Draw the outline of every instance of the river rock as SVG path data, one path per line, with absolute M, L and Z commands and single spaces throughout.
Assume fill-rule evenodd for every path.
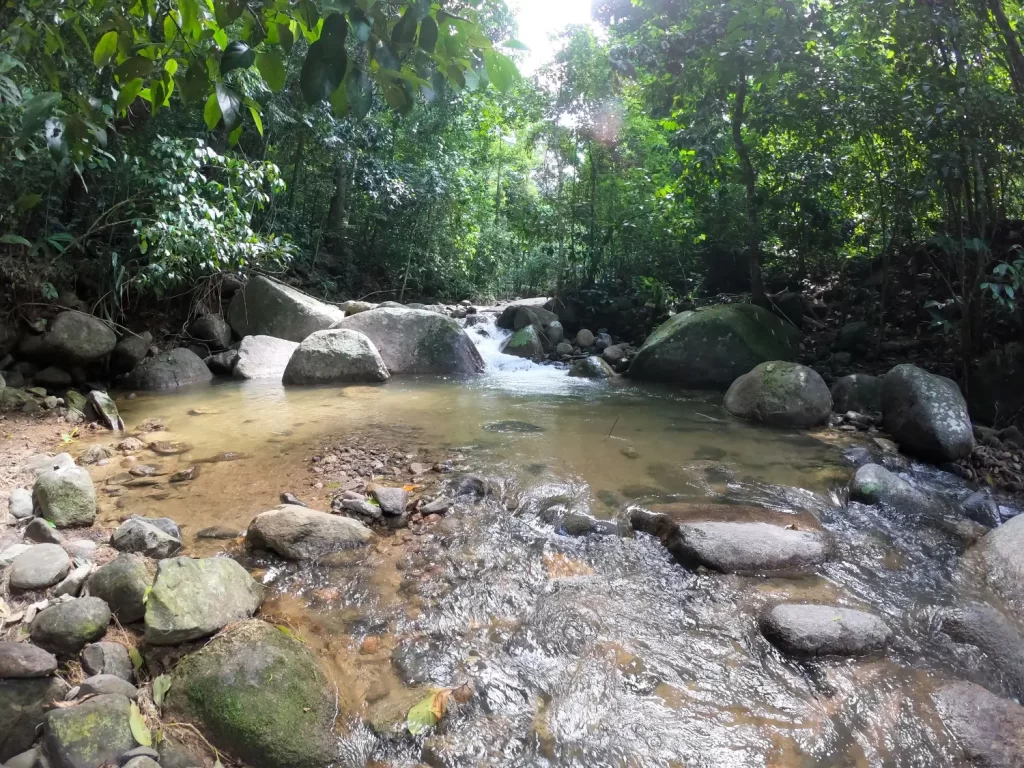
M 30 549 L 31 545 L 21 543 L 7 542 L 0 541 L 0 568 L 5 568 L 9 566 L 13 563 L 14 559 Z
M 464 375 L 482 372 L 484 365 L 479 353 L 467 334 L 456 321 L 428 311 L 379 308 L 344 320 L 339 327 L 364 333 L 376 347 L 391 375 L 410 374 Z
M 153 582 L 153 578 L 149 571 L 143 558 L 137 555 L 121 554 L 115 559 L 99 568 L 89 579 L 89 593 L 104 600 L 121 623 L 128 624 L 141 620 L 145 614 L 145 602 L 147 593 Z
M 316 332 L 305 339 L 291 356 L 283 375 L 284 384 L 309 385 L 364 382 L 383 382 L 391 377 L 379 353 L 369 338 L 360 332 L 344 329 L 336 329 Z
M 542 329 L 547 327 L 552 322 L 559 321 L 556 314 L 538 305 L 526 304 L 511 304 L 504 307 L 496 319 L 495 323 L 498 328 L 515 331 L 534 323 L 538 324 Z
M 69 453 L 62 453 L 55 456 L 50 456 L 46 454 L 39 454 L 29 457 L 22 465 L 21 469 L 26 472 L 37 478 L 44 473 L 69 468 L 75 466 L 75 462 Z
M 1012 603 L 1018 612 L 1018 616 L 1024 616 L 1024 515 L 1020 515 L 988 533 L 973 548 L 980 557 L 985 568 L 987 581 L 1004 599 Z
M 850 487 L 850 499 L 869 504 L 883 503 L 899 511 L 908 511 L 918 513 L 925 512 L 937 506 L 937 502 L 928 494 L 920 490 L 899 476 L 876 464 L 867 464 L 858 468 Z
M 383 514 L 395 517 L 403 516 L 406 512 L 406 508 L 408 500 L 408 494 L 403 488 L 377 485 L 375 485 L 370 488 L 372 494 L 379 504 Z
M 56 584 L 68 574 L 72 561 L 60 545 L 52 543 L 35 544 L 14 558 L 10 568 L 9 583 L 12 588 L 22 590 L 41 590 Z
M 556 353 L 559 357 L 566 358 L 572 356 L 574 349 L 572 344 L 564 341 L 556 346 Z
M 205 343 L 211 351 L 223 350 L 231 344 L 231 326 L 218 314 L 206 314 L 196 319 L 189 327 L 189 334 L 194 340 Z
M 34 518 L 29 523 L 23 533 L 25 539 L 38 543 L 42 543 L 61 544 L 64 537 L 54 528 L 42 518 Z
M 208 636 L 232 622 L 251 617 L 263 602 L 264 590 L 235 560 L 219 557 L 198 560 L 184 557 L 160 561 L 154 583 L 146 604 L 145 621 L 145 641 L 153 645 L 174 645 Z
M 958 681 L 943 685 L 932 696 L 944 725 L 955 737 L 966 764 L 994 768 L 1021 768 L 1024 751 L 1024 708 L 1012 701 L 998 697 L 981 687 L 972 683 Z
M 30 748 L 37 738 L 37 729 L 43 722 L 46 712 L 55 706 L 55 702 L 63 701 L 69 686 L 60 677 L 41 677 L 37 678 L 3 680 L 0 684 L 0 754 L 0 760 L 7 761 Z
M 836 349 L 854 351 L 866 346 L 870 338 L 870 328 L 868 322 L 861 320 L 850 322 L 841 327 L 837 336 L 835 343 Z
M 211 373 L 221 376 L 231 376 L 237 363 L 239 356 L 238 350 L 234 349 L 229 349 L 206 358 L 205 362 Z
M 101 423 L 111 430 L 124 431 L 124 422 L 120 417 L 117 408 L 112 399 L 107 393 L 99 390 L 91 390 L 87 396 L 88 405 Z
M 319 558 L 334 552 L 366 545 L 372 538 L 372 532 L 365 525 L 351 518 L 337 516 L 295 505 L 282 505 L 257 516 L 250 524 L 246 536 L 246 546 L 251 549 L 260 549 L 272 551 L 289 560 L 306 560 Z
M 724 402 L 725 409 L 737 417 L 762 422 L 771 426 L 797 428 L 806 428 L 823 424 L 831 413 L 832 401 L 827 385 L 817 372 L 800 364 L 778 361 L 759 364 L 752 371 L 737 378 L 727 391 Z
M 998 527 L 1002 521 L 999 505 L 989 491 L 979 490 L 970 494 L 960 502 L 960 507 L 965 515 L 972 520 L 990 528 Z
M 763 362 L 792 360 L 796 356 L 800 334 L 789 324 L 761 307 L 748 304 L 717 305 L 697 312 L 688 311 L 677 314 L 651 334 L 633 359 L 629 369 L 630 376 L 638 379 L 664 381 L 692 387 L 727 388 L 738 378 Z
M 32 517 L 34 508 L 31 491 L 21 488 L 15 488 L 9 493 L 8 506 L 8 510 L 11 516 L 16 520 L 24 520 Z
M 270 336 L 245 336 L 238 350 L 238 358 L 232 374 L 235 379 L 249 380 L 258 379 L 281 379 L 291 357 L 298 348 L 298 343 Z
M 131 683 L 118 676 L 103 674 L 99 674 L 86 679 L 80 684 L 77 698 L 84 698 L 88 696 L 110 694 L 122 695 L 133 700 L 138 694 L 138 689 Z
M 708 521 L 680 523 L 665 543 L 671 552 L 684 565 L 702 565 L 710 569 L 727 573 L 754 573 L 801 570 L 822 563 L 829 553 L 826 540 L 822 533 L 793 530 L 762 522 L 726 522 Z
M 48 366 L 33 376 L 33 386 L 42 387 L 50 391 L 56 391 L 65 389 L 71 386 L 72 382 L 72 376 L 63 370 L 54 366 Z
M 111 359 L 111 365 L 114 371 L 119 374 L 127 374 L 136 368 L 148 355 L 149 349 L 153 342 L 152 334 L 147 331 L 140 334 L 128 334 L 118 341 Z
M 540 333 L 535 325 L 529 325 L 517 331 L 505 341 L 501 348 L 501 353 L 539 362 L 545 358 L 544 347 Z
M 576 345 L 582 349 L 588 349 L 594 346 L 595 340 L 594 334 L 589 329 L 581 329 L 576 336 Z
M 267 336 L 298 343 L 317 331 L 327 330 L 345 317 L 345 312 L 337 307 L 323 303 L 289 286 L 264 276 L 257 276 L 250 279 L 242 290 L 236 294 L 230 305 L 227 320 L 240 338 L 254 335 Z
M 774 606 L 762 616 L 760 623 L 761 631 L 770 642 L 786 654 L 797 656 L 846 656 L 861 655 L 882 650 L 887 644 L 892 633 L 884 622 L 874 614 L 835 606 L 788 603 Z
M 1013 625 L 995 608 L 983 603 L 969 603 L 959 607 L 942 611 L 942 629 L 954 642 L 975 646 L 985 653 L 1010 695 L 1019 700 L 1024 694 L 1024 639 Z
M 601 358 L 593 355 L 582 359 L 575 360 L 568 373 L 570 377 L 594 379 L 608 379 L 615 378 L 617 375 L 610 365 Z
M 835 410 L 840 413 L 846 413 L 852 411 L 858 413 L 881 413 L 881 396 L 882 378 L 863 374 L 854 374 L 838 379 L 832 387 L 831 392 Z
M 546 343 L 548 347 L 556 349 L 563 341 L 565 337 L 564 329 L 562 325 L 559 321 L 555 320 L 550 323 L 545 329 Z
M 176 348 L 169 351 L 146 359 L 124 380 L 124 387 L 132 389 L 154 391 L 176 389 L 180 387 L 208 383 L 212 380 L 213 375 L 202 359 L 193 352 L 185 348 Z
M 117 765 L 119 756 L 136 746 L 130 725 L 131 703 L 127 697 L 119 694 L 102 694 L 86 700 L 73 707 L 52 710 L 44 717 L 43 740 L 43 750 L 54 768 L 96 768 L 103 765 Z
M 192 719 L 218 748 L 261 768 L 323 768 L 336 762 L 332 733 L 336 707 L 334 691 L 313 653 L 307 646 L 275 627 L 259 621 L 250 621 L 238 625 L 213 640 L 201 650 L 186 657 L 174 669 L 166 707 L 173 716 Z
M 48 331 L 43 339 L 43 350 L 48 355 L 65 363 L 85 365 L 96 361 L 112 353 L 117 343 L 116 335 L 105 322 L 91 315 L 75 311 L 64 311 L 51 321 Z
M 60 655 L 75 656 L 89 643 L 100 639 L 106 632 L 111 619 L 110 609 L 104 601 L 97 597 L 84 597 L 64 602 L 59 602 L 39 612 L 31 624 L 31 638 L 35 643 Z
M 343 303 L 340 307 L 346 314 L 346 316 L 353 316 L 376 308 L 375 304 L 368 302 L 355 300 L 351 300 Z
M 119 643 L 109 642 L 98 642 L 86 646 L 81 653 L 80 662 L 85 673 L 91 676 L 100 675 L 114 675 L 129 682 L 134 679 L 134 668 L 127 648 Z
M 884 426 L 903 449 L 929 460 L 940 462 L 957 461 L 970 455 L 976 445 L 966 402 L 956 383 L 949 379 L 929 373 L 913 365 L 898 365 L 885 375 L 882 386 L 881 399 Z
M 161 559 L 171 557 L 178 553 L 182 547 L 180 532 L 171 520 L 164 518 L 163 524 L 157 519 L 149 519 L 133 516 L 120 525 L 111 536 L 110 543 L 112 547 L 122 552 L 143 554 L 154 559 Z
M 57 598 L 63 595 L 68 595 L 72 597 L 77 597 L 80 593 L 86 581 L 93 570 L 92 564 L 85 564 L 72 569 L 67 576 L 54 587 L 54 594 Z
M 0 679 L 18 679 L 46 677 L 51 675 L 57 670 L 57 660 L 55 656 L 38 647 L 26 642 L 0 642 Z
M 63 469 L 47 472 L 39 476 L 33 488 L 33 497 L 42 517 L 54 523 L 57 528 L 64 528 L 91 525 L 96 518 L 96 500 L 94 487 L 88 471 L 79 467 L 72 466 Z

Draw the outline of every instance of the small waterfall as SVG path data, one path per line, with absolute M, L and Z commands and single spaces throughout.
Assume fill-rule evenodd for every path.
M 466 330 L 483 358 L 488 373 L 505 372 L 550 371 L 550 366 L 544 366 L 529 360 L 501 353 L 501 347 L 513 332 L 498 328 L 496 324 L 497 316 L 492 313 L 482 313 L 467 317 Z

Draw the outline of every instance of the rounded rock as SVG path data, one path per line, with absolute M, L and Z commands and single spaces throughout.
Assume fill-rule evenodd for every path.
M 83 597 L 71 601 L 58 603 L 39 612 L 31 624 L 30 636 L 35 643 L 56 653 L 70 656 L 77 655 L 84 646 L 101 638 L 106 632 L 111 619 L 111 611 L 104 601 L 96 597 Z
M 70 571 L 71 559 L 58 544 L 46 543 L 32 546 L 15 558 L 11 565 L 10 584 L 13 588 L 23 590 L 38 590 L 52 586 L 62 580 Z
M 891 636 L 891 632 L 884 622 L 874 614 L 856 610 L 827 605 L 786 603 L 774 606 L 760 620 L 761 633 L 774 645 L 786 654 L 797 656 L 848 656 L 869 654 L 884 649 Z
M 724 404 L 727 411 L 735 416 L 779 427 L 806 428 L 824 424 L 832 410 L 832 397 L 826 384 L 817 372 L 803 365 L 782 361 L 773 361 L 760 364 L 748 373 L 736 379 L 726 393 Z

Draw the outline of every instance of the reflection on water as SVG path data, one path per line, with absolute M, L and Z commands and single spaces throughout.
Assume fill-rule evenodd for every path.
M 190 554 L 242 553 L 237 542 L 194 537 L 204 527 L 243 531 L 252 516 L 274 505 L 283 490 L 326 510 L 333 490 L 316 487 L 308 463 L 323 441 L 374 432 L 401 441 L 411 455 L 421 446 L 457 448 L 476 472 L 498 481 L 503 496 L 458 505 L 431 534 L 390 534 L 365 554 L 347 553 L 329 564 L 298 566 L 271 559 L 244 559 L 272 587 L 265 614 L 293 626 L 317 650 L 339 689 L 341 765 L 442 766 L 957 766 L 927 697 L 937 675 L 963 673 L 955 652 L 934 629 L 934 611 L 968 591 L 957 560 L 963 545 L 941 530 L 858 505 L 841 506 L 836 490 L 850 478 L 836 448 L 810 436 L 743 425 L 727 416 L 717 395 L 572 379 L 556 368 L 515 361 L 501 368 L 492 363 L 501 335 L 486 323 L 489 372 L 475 380 L 397 379 L 384 386 L 289 390 L 268 382 L 231 383 L 169 396 L 144 396 L 119 402 L 129 427 L 156 416 L 167 422 L 165 438 L 191 446 L 185 454 L 144 459 L 168 474 L 207 458 L 232 454 L 238 460 L 207 463 L 192 483 L 126 491 L 103 499 L 103 519 L 111 521 L 130 512 L 167 515 L 182 524 Z M 548 514 L 553 508 L 610 520 L 636 501 L 688 509 L 712 502 L 741 515 L 744 504 L 816 521 L 837 539 L 837 557 L 812 575 L 795 580 L 729 576 L 683 569 L 649 535 L 562 536 Z M 768 602 L 781 599 L 835 602 L 878 611 L 894 631 L 894 647 L 882 658 L 797 664 L 778 655 L 757 633 L 755 617 Z M 404 714 L 432 686 L 455 687 L 469 682 L 475 691 L 470 703 L 458 706 L 425 741 L 401 733 Z M 114 466 L 96 469 L 99 478 L 126 471 Z

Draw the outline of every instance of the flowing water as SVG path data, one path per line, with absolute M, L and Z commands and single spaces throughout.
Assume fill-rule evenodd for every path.
M 943 679 L 964 677 L 998 685 L 983 666 L 936 631 L 936 610 L 975 594 L 971 575 L 962 565 L 963 540 L 934 524 L 843 501 L 852 470 L 834 436 L 761 429 L 727 417 L 719 395 L 569 378 L 564 370 L 500 355 L 501 332 L 486 318 L 469 328 L 487 363 L 487 373 L 472 380 L 396 379 L 383 386 L 293 390 L 276 383 L 228 383 L 169 396 L 142 396 L 119 403 L 130 427 L 155 416 L 167 422 L 163 441 L 182 443 L 183 453 L 153 460 L 165 472 L 199 465 L 201 474 L 190 484 L 130 487 L 103 499 L 103 521 L 112 522 L 131 512 L 172 517 L 183 526 L 188 554 L 237 556 L 269 586 L 266 616 L 291 625 L 320 655 L 339 690 L 339 765 L 436 766 L 929 766 L 960 764 L 934 713 L 928 693 Z M 282 490 L 328 510 L 333 488 L 317 487 L 310 460 L 326 442 L 370 435 L 414 456 L 423 451 L 447 453 L 500 490 L 482 500 L 463 500 L 427 535 L 385 533 L 370 551 L 302 567 L 244 553 L 240 541 L 199 539 L 195 533 L 211 525 L 242 533 L 251 517 L 274 506 Z M 837 554 L 813 574 L 797 578 L 740 577 L 683 569 L 654 537 L 623 531 L 622 512 L 635 503 L 724 518 L 762 514 L 831 532 Z M 780 656 L 757 632 L 756 616 L 767 604 L 784 599 L 835 603 L 877 611 L 895 632 L 891 649 L 874 659 L 795 662 Z M 425 738 L 403 734 L 404 713 L 433 689 L 466 684 L 474 691 Z M 568 536 L 551 510 L 595 519 L 596 533 Z M 126 470 L 116 463 L 96 470 L 103 483 Z

